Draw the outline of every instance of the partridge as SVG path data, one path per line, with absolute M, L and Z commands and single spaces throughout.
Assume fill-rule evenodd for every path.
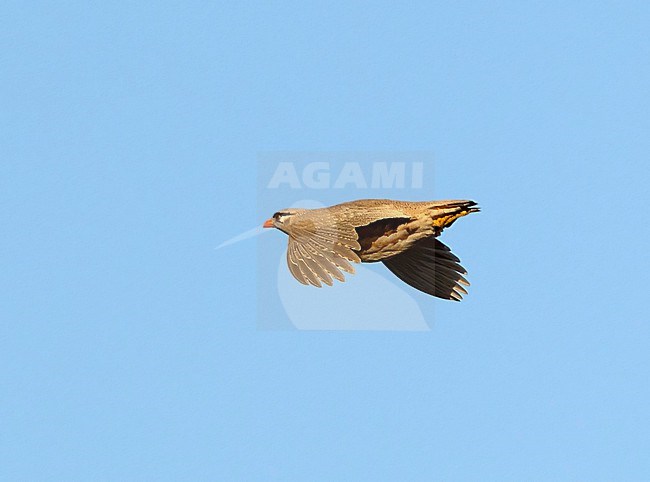
M 390 271 L 403 281 L 416 289 L 439 298 L 460 301 L 469 284 L 463 276 L 466 272 L 450 249 L 436 238 L 458 218 L 480 210 L 475 202 L 466 200 L 411 202 L 377 199 L 367 199 L 348 202 L 320 209 L 287 209 L 277 212 L 262 225 L 266 228 L 275 227 L 288 235 L 287 261 L 290 272 L 300 283 L 320 287 L 324 284 L 332 285 L 334 280 L 345 281 L 343 272 L 354 274 L 352 263 L 382 261 Z

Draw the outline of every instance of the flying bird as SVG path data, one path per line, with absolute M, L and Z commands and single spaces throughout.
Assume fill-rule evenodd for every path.
M 334 280 L 345 281 L 343 272 L 354 274 L 354 267 L 349 263 L 372 262 L 383 262 L 390 271 L 403 281 L 416 289 L 439 298 L 460 301 L 469 283 L 463 276 L 466 272 L 459 260 L 448 247 L 436 238 L 458 218 L 480 210 L 474 201 L 458 200 L 411 202 L 380 199 L 366 199 L 348 202 L 318 209 L 287 209 L 277 212 L 262 225 L 266 228 L 275 227 L 288 235 L 287 261 L 290 272 L 300 283 L 321 287 L 323 283 L 332 286 Z

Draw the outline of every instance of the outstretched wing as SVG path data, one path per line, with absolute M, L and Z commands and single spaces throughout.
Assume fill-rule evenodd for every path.
M 359 250 L 360 246 L 357 240 L 357 233 L 350 224 L 337 222 L 335 218 L 322 212 L 315 215 L 313 210 L 300 215 L 292 222 L 287 249 L 287 261 L 290 272 L 301 283 L 321 287 L 323 283 L 331 286 L 334 280 L 345 281 L 342 271 L 354 274 L 354 269 L 350 262 L 360 263 L 360 259 L 354 250 Z
M 469 286 L 469 282 L 462 276 L 466 271 L 459 263 L 460 261 L 445 244 L 434 238 L 427 238 L 417 243 L 407 251 L 382 261 L 387 268 L 403 281 L 413 287 L 425 293 L 444 299 L 460 301 L 467 292 L 462 285 Z

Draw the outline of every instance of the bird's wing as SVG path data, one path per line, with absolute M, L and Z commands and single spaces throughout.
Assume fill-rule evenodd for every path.
M 468 282 L 462 275 L 467 271 L 459 264 L 460 260 L 454 255 L 446 245 L 434 238 L 427 238 L 417 243 L 407 251 L 382 261 L 387 268 L 403 281 L 413 287 L 423 292 L 440 298 L 458 301 L 462 300 L 462 294 L 468 294 L 462 285 L 470 286 Z
M 403 219 L 407 220 L 412 218 L 413 214 L 404 209 L 399 204 L 394 201 L 386 200 L 362 200 L 339 204 L 328 209 L 339 219 L 343 220 L 356 228 L 364 227 L 373 223 L 385 220 L 398 219 Z
M 354 250 L 359 250 L 360 246 L 357 240 L 357 234 L 353 226 L 346 222 L 338 220 L 323 210 L 314 210 L 322 212 L 316 213 L 310 211 L 296 219 L 292 224 L 289 236 L 287 255 L 287 262 L 291 273 L 301 283 L 321 287 L 323 283 L 331 286 L 334 279 L 345 281 L 342 271 L 354 274 L 354 269 L 349 261 L 359 263 L 360 259 Z

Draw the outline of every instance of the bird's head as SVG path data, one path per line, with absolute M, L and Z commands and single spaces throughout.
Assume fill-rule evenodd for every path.
M 290 229 L 291 223 L 295 215 L 305 211 L 305 209 L 285 209 L 275 213 L 273 217 L 264 222 L 263 227 L 266 228 L 270 228 L 274 227 L 282 231 L 286 232 Z

